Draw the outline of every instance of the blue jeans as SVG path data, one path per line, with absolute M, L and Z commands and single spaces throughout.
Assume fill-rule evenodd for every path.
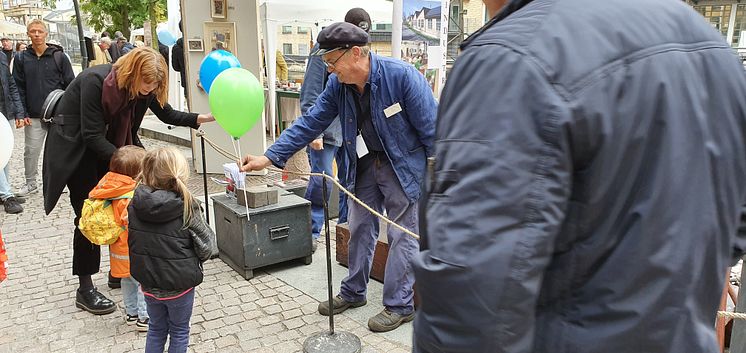
M 127 277 L 121 278 L 121 287 L 126 314 L 132 316 L 137 316 L 141 320 L 148 318 L 147 309 L 143 293 L 138 282 L 131 276 Z
M 168 349 L 168 353 L 182 353 L 187 352 L 190 328 L 189 324 L 193 308 L 195 287 L 187 293 L 177 298 L 168 300 L 160 300 L 149 296 L 145 296 L 145 301 L 147 305 L 147 311 L 150 316 L 149 326 L 146 340 L 145 353 L 162 353 L 168 336 L 170 340 Z
M 385 209 L 389 219 L 418 234 L 418 214 L 416 203 L 411 203 L 404 192 L 390 163 L 384 154 L 377 158 L 361 159 L 358 164 L 355 189 L 356 196 L 379 213 Z M 378 218 L 353 201 L 349 206 L 349 218 L 350 234 L 348 258 L 348 275 L 342 282 L 340 294 L 347 301 L 360 301 L 366 298 L 367 288 L 375 247 L 378 237 Z M 411 263 L 412 258 L 419 252 L 419 241 L 395 227 L 388 227 L 387 235 L 389 250 L 384 276 L 383 305 L 391 311 L 400 314 L 409 314 L 414 310 L 413 291 L 414 276 Z
M 2 169 L 0 169 L 0 200 L 4 201 L 10 197 L 14 196 L 11 189 L 11 185 L 9 181 L 9 168 L 10 160 L 7 165 Z M 5 120 L 10 125 L 10 121 L 3 118 L 0 120 Z M 11 128 L 15 128 L 12 126 L 11 124 Z
M 337 156 L 338 174 L 341 184 L 345 185 L 344 181 L 346 172 L 346 160 L 339 157 L 339 147 L 328 144 L 324 144 L 324 149 L 316 151 L 308 147 L 309 161 L 311 168 L 311 172 L 318 173 L 324 172 L 328 175 L 332 175 L 333 170 L 332 166 L 332 162 Z M 314 239 L 318 239 L 324 223 L 324 219 L 323 200 L 321 199 L 322 191 L 321 177 L 311 177 L 304 197 L 311 202 L 312 235 Z M 347 221 L 347 215 L 346 196 L 340 190 L 339 217 L 338 223 L 343 223 Z M 328 201 L 331 191 L 334 186 L 331 182 L 327 182 L 327 194 L 324 198 Z

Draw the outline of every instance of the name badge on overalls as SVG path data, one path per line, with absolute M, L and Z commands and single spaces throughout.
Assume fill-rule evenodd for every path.
M 356 138 L 356 151 L 359 159 L 363 157 L 369 153 L 369 151 L 361 133 L 359 132 Z

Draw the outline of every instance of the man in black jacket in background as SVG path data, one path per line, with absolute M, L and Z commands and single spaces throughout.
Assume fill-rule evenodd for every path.
M 184 90 L 184 95 L 188 102 L 187 82 L 184 53 L 183 38 L 183 30 L 182 23 L 180 20 L 179 24 L 179 28 L 182 33 L 182 37 L 177 39 L 176 43 L 172 48 L 172 55 L 171 60 L 172 66 L 174 70 L 180 73 L 180 81 L 181 85 Z
M 25 120 L 24 162 L 25 184 L 17 193 L 22 196 L 37 192 L 38 160 L 44 140 L 46 136 L 46 131 L 41 123 L 41 107 L 48 94 L 56 89 L 65 89 L 75 76 L 70 62 L 60 46 L 46 43 L 48 32 L 46 24 L 42 20 L 34 19 L 27 26 L 27 32 L 31 40 L 29 47 L 24 51 L 20 53 L 14 63 L 13 75 L 27 116 Z

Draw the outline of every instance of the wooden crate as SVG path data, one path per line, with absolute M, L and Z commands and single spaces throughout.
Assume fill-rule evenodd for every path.
M 382 283 L 383 283 L 386 263 L 388 255 L 388 245 L 386 242 L 386 225 L 381 223 L 380 227 L 379 238 L 376 247 L 370 276 L 374 279 Z M 347 223 L 346 223 L 336 225 L 336 258 L 337 262 L 345 266 L 348 266 L 348 243 L 350 236 L 349 228 Z

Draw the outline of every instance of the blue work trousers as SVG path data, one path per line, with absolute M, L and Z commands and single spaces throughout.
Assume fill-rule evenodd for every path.
M 383 152 L 359 160 L 356 178 L 355 195 L 372 208 L 381 214 L 384 208 L 389 219 L 418 234 L 418 219 L 417 206 L 408 199 L 402 188 L 389 160 Z M 351 202 L 349 206 L 349 218 L 350 234 L 348 260 L 349 275 L 342 281 L 340 295 L 347 301 L 360 301 L 366 298 L 367 286 L 376 244 L 378 239 L 379 219 L 357 203 Z M 409 314 L 414 310 L 413 295 L 414 277 L 411 260 L 419 251 L 419 241 L 395 227 L 390 226 L 386 229 L 389 249 L 385 272 L 385 278 L 383 292 L 383 305 L 391 311 L 400 314 Z
M 328 175 L 332 175 L 333 171 L 332 164 L 336 156 L 338 171 L 338 177 L 340 184 L 345 185 L 345 178 L 347 165 L 346 158 L 343 150 L 336 146 L 329 144 L 324 144 L 324 148 L 320 150 L 314 150 L 308 147 L 309 161 L 312 173 L 319 173 L 324 172 Z M 314 240 L 318 239 L 324 223 L 324 217 L 323 202 L 321 198 L 322 190 L 321 177 L 311 177 L 304 197 L 311 202 L 312 235 Z M 346 195 L 340 191 L 338 224 L 347 222 L 347 216 Z M 331 182 L 327 182 L 327 191 L 326 200 L 328 201 L 332 190 L 335 186 Z

